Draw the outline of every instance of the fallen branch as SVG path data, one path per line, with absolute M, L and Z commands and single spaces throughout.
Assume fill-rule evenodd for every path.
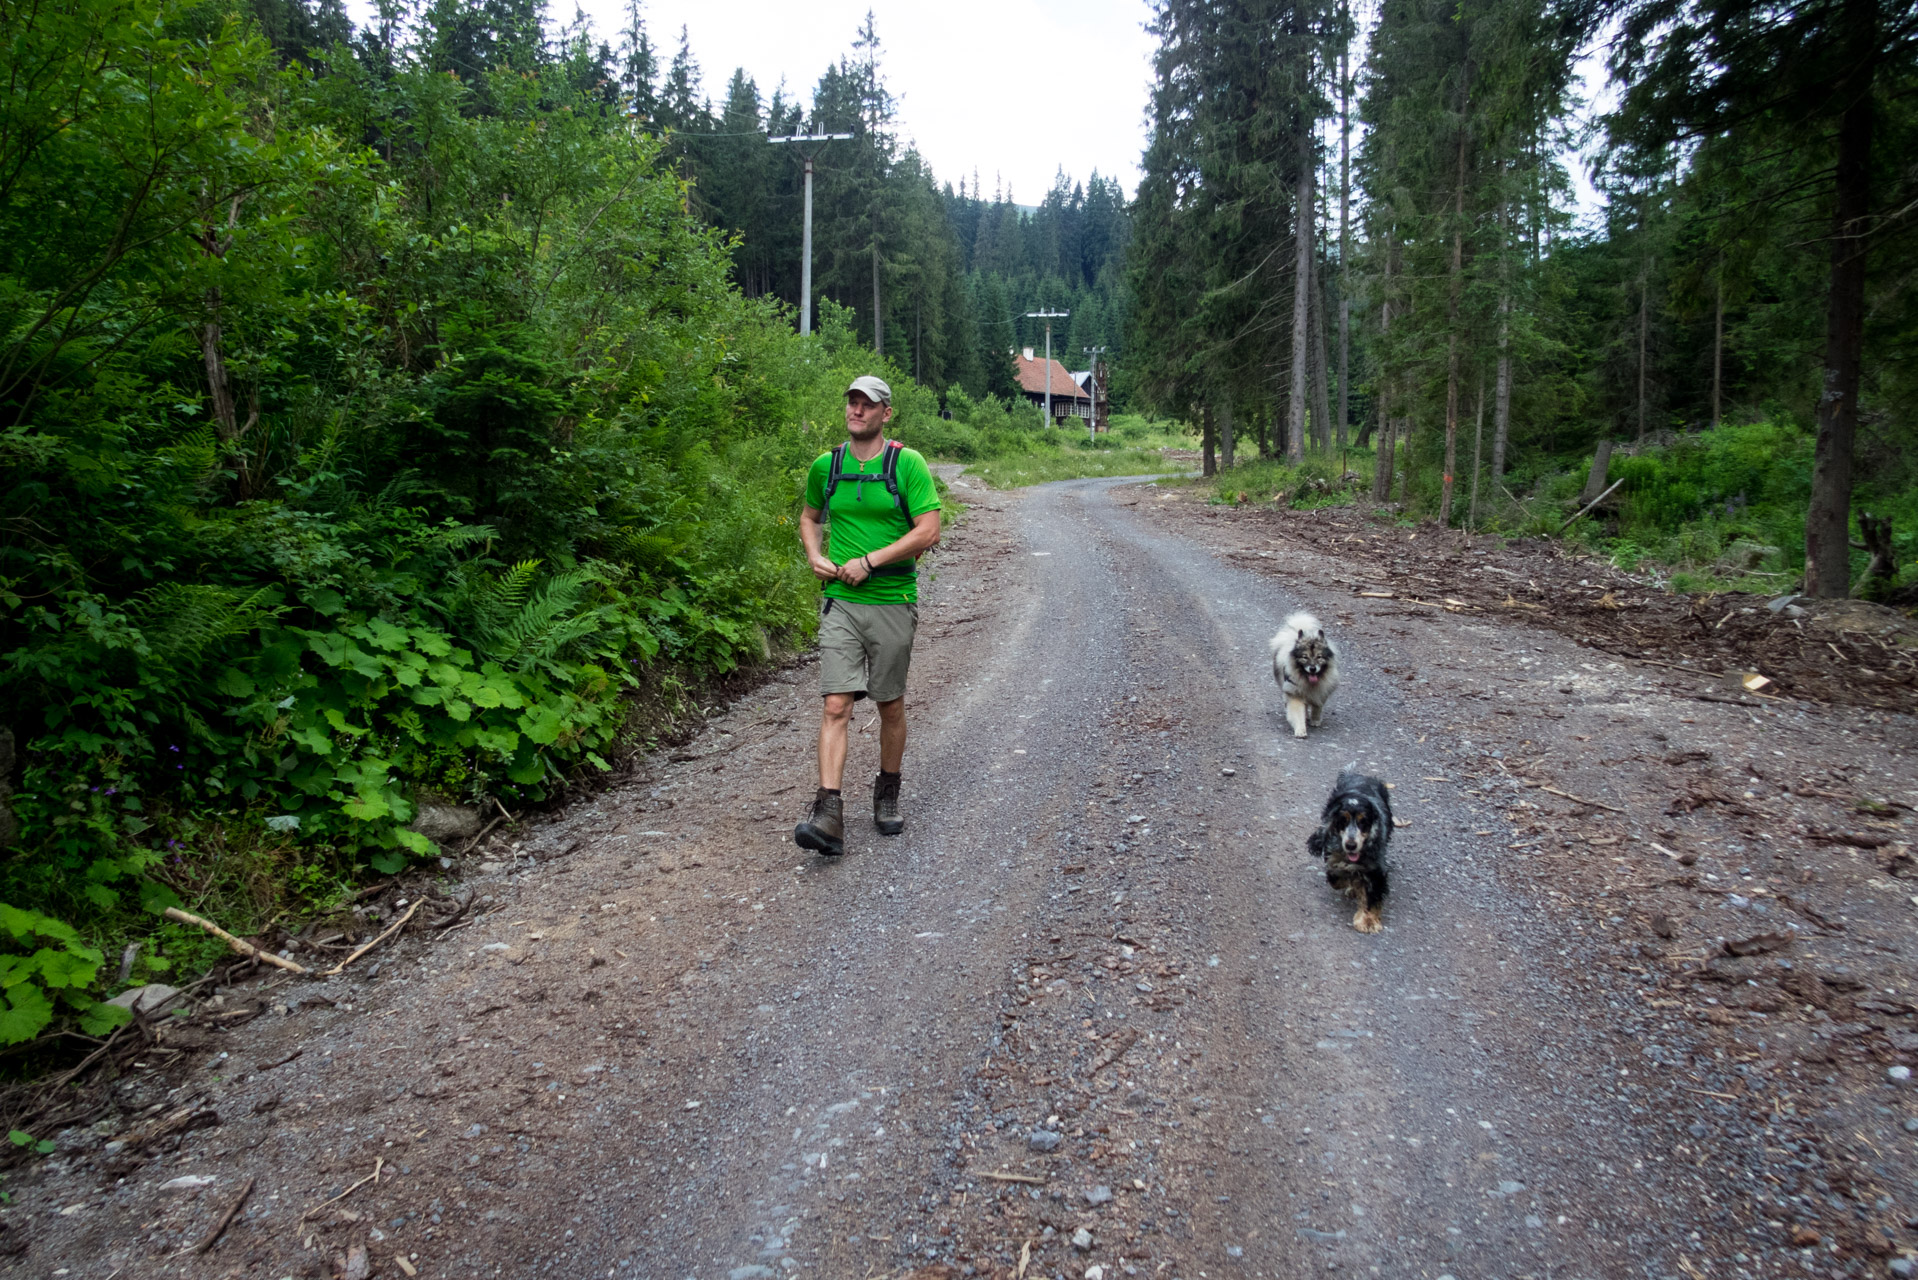
M 1759 700 L 1708 692 L 1699 692 L 1680 695 L 1690 699 L 1749 708 L 1762 708 L 1765 704 Z
M 304 974 L 309 971 L 297 963 L 263 951 L 259 948 L 231 934 L 205 919 L 174 907 L 168 907 L 163 911 L 166 918 L 198 927 L 227 942 L 235 952 L 256 961 L 264 962 L 293 973 Z
M 218 1113 L 210 1107 L 199 1107 L 200 1098 L 196 1096 L 174 1111 L 120 1135 L 116 1140 L 124 1143 L 129 1150 L 136 1150 L 170 1135 L 216 1126 L 221 1123 Z
M 1046 1185 L 1047 1179 L 1040 1177 L 1008 1173 L 988 1172 L 976 1175 L 984 1179 L 1005 1182 L 1021 1183 L 1035 1185 Z
M 280 1058 L 270 1062 L 257 1064 L 255 1068 L 256 1073 L 263 1072 L 285 1065 L 299 1058 L 304 1052 L 303 1048 L 295 1048 L 291 1052 Z
M 419 907 L 421 899 L 416 899 L 400 919 L 375 938 L 356 949 L 337 965 L 325 971 L 323 976 L 333 976 L 338 974 L 351 964 L 402 928 L 409 922 Z
M 365 1184 L 379 1179 L 383 1169 L 383 1157 L 376 1159 L 376 1167 L 372 1173 L 348 1186 L 345 1190 L 303 1212 L 296 1222 L 296 1233 L 303 1228 L 304 1224 L 311 1216 L 327 1206 L 345 1198 Z
M 1634 655 L 1621 655 L 1629 660 L 1662 667 L 1690 674 L 1708 676 L 1714 678 L 1723 678 L 1723 673 L 1711 671 L 1696 667 L 1692 667 Z
M 123 1032 L 139 1025 L 139 1020 L 135 1019 L 116 1028 L 99 1046 L 77 1065 L 53 1080 L 49 1088 L 57 1089 L 75 1079 L 111 1050 Z
M 201 1254 L 210 1249 L 228 1227 L 250 1194 L 255 1184 L 255 1178 L 249 1177 L 238 1193 L 208 1233 L 198 1243 L 182 1253 Z
M 1625 814 L 1627 810 L 1578 796 L 1548 785 L 1540 783 L 1531 783 L 1535 788 L 1573 801 L 1580 804 L 1616 813 Z
M 1625 482 L 1621 477 L 1590 503 L 1566 519 L 1557 532 L 1561 534 L 1574 522 L 1592 510 L 1615 490 Z
M 467 845 L 462 848 L 457 856 L 463 857 L 470 853 L 497 827 L 506 819 L 502 817 L 496 817 L 488 822 L 475 837 L 470 840 Z

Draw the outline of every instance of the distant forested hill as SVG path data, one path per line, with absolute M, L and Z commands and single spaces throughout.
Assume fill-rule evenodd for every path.
M 853 311 L 858 336 L 936 390 L 957 383 L 974 396 L 1013 393 L 1008 351 L 1041 341 L 1041 323 L 1021 318 L 1029 310 L 1069 310 L 1072 316 L 1054 327 L 1054 355 L 1071 368 L 1083 368 L 1088 347 L 1106 347 L 1109 361 L 1123 351 L 1127 326 L 1124 264 L 1130 237 L 1126 198 L 1117 181 L 1094 174 L 1081 183 L 1061 174 L 1035 207 L 1019 207 L 995 175 L 990 192 L 980 174 L 935 176 L 918 154 L 899 145 L 895 104 L 884 80 L 881 44 L 869 17 L 845 58 L 822 72 L 808 101 L 763 96 L 742 70 L 734 72 L 721 99 L 708 100 L 685 38 L 662 70 L 637 15 L 627 36 L 624 83 L 643 118 L 669 133 L 669 150 L 693 184 L 692 204 L 707 221 L 739 236 L 734 277 L 747 295 L 770 295 L 797 306 L 800 287 L 802 166 L 795 146 L 770 144 L 767 137 L 850 132 L 856 137 L 816 148 L 814 291 Z

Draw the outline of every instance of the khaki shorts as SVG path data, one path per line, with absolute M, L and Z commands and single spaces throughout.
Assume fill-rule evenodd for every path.
M 889 702 L 904 696 L 917 620 L 917 604 L 864 604 L 829 598 L 824 604 L 818 639 L 821 656 L 821 694 L 854 693 L 855 700 L 869 696 L 877 702 Z

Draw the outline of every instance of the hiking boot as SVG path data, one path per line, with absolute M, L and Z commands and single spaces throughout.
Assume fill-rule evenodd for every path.
M 841 795 L 821 787 L 817 793 L 808 818 L 795 826 L 794 839 L 796 846 L 831 856 L 842 855 L 844 851 L 843 834 L 843 803 Z
M 901 778 L 899 773 L 888 773 L 881 771 L 875 780 L 873 794 L 873 817 L 875 828 L 883 835 L 890 836 L 902 833 L 905 823 L 899 812 L 899 793 Z

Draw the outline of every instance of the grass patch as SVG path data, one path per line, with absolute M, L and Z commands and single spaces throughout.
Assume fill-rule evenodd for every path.
M 1060 480 L 1094 477 L 1176 474 L 1190 469 L 1189 460 L 1169 459 L 1158 449 L 1138 447 L 1099 449 L 1067 446 L 1004 456 L 969 465 L 966 473 L 998 488 L 1020 487 Z
M 1297 465 L 1281 459 L 1265 459 L 1240 465 L 1218 474 L 1205 483 L 1211 487 L 1213 501 L 1224 503 L 1275 503 L 1298 509 L 1352 504 L 1361 495 L 1369 495 L 1372 478 L 1373 454 L 1370 450 L 1348 450 L 1339 455 L 1310 454 Z
M 1041 415 L 1030 406 L 989 398 L 974 402 L 956 387 L 947 393 L 951 419 L 913 422 L 900 430 L 901 438 L 938 460 L 967 464 L 967 474 L 995 487 L 1010 488 L 1067 479 L 1131 475 L 1166 475 L 1191 469 L 1189 460 L 1166 458 L 1163 448 L 1190 448 L 1191 441 L 1172 423 L 1150 421 L 1139 415 L 1115 415 L 1109 431 L 1090 441 L 1081 427 L 1045 428 Z

